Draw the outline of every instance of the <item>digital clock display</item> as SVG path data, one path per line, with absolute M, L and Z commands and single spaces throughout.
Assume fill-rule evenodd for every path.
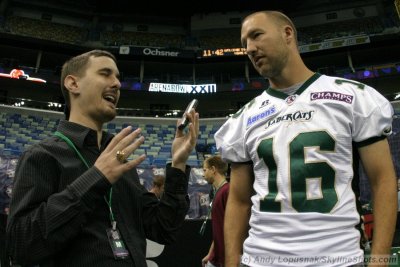
M 202 55 L 202 57 L 211 57 L 230 56 L 240 56 L 247 55 L 245 48 L 222 48 L 218 49 L 207 49 L 203 50 Z

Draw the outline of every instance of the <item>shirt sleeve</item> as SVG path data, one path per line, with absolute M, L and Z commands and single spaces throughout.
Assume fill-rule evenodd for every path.
M 385 138 L 392 133 L 392 124 L 394 111 L 392 105 L 387 99 L 374 89 L 368 86 L 365 86 L 364 90 L 356 89 L 356 100 L 354 104 L 353 117 L 353 127 L 352 131 L 354 140 L 358 146 L 366 145 L 378 140 Z
M 21 264 L 28 264 L 50 256 L 59 251 L 72 239 L 76 237 L 90 214 L 96 207 L 96 205 L 111 186 L 102 174 L 94 167 L 90 168 L 62 191 L 58 192 L 60 171 L 57 160 L 40 148 L 36 147 L 25 152 L 21 157 L 16 168 L 13 192 L 11 202 L 7 228 L 7 245 L 10 256 Z
M 143 196 L 143 216 L 144 220 L 143 225 L 145 229 L 146 237 L 161 244 L 169 244 L 175 241 L 179 230 L 183 224 L 189 208 L 189 200 L 187 192 L 188 188 L 188 181 L 190 173 L 190 167 L 187 165 L 185 173 L 179 169 L 171 167 L 171 165 L 167 163 L 166 171 L 165 190 L 159 202 L 152 193 L 145 193 Z
M 218 150 L 223 160 L 229 163 L 232 162 L 237 162 L 237 163 L 250 161 L 250 158 L 245 148 L 245 136 L 246 132 L 245 121 L 245 114 L 247 110 L 246 106 L 241 110 L 240 110 L 234 115 L 225 122 L 215 134 L 214 137 L 216 144 Z

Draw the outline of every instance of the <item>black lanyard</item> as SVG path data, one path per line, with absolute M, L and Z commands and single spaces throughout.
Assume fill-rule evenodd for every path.
M 53 133 L 55 134 L 54 135 L 60 138 L 67 143 L 69 147 L 73 149 L 77 154 L 81 160 L 89 170 L 90 166 L 89 165 L 83 156 L 79 151 L 71 140 L 66 136 L 62 133 L 58 131 L 57 131 Z M 114 231 L 116 227 L 116 223 L 112 209 L 112 187 L 111 187 L 109 195 L 109 199 L 108 201 L 104 195 L 104 198 L 109 208 L 110 214 L 110 216 L 111 224 Z

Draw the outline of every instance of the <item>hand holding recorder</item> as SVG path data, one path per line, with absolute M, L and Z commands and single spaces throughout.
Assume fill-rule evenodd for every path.
M 178 127 L 179 130 L 181 130 L 185 128 L 188 124 L 189 123 L 189 119 L 187 117 L 187 113 L 189 113 L 193 107 L 195 110 L 198 104 L 198 100 L 197 99 L 193 99 L 188 105 L 183 115 L 181 122 Z
M 172 167 L 175 167 L 185 171 L 186 167 L 186 162 L 190 154 L 193 150 L 196 144 L 199 133 L 199 114 L 194 110 L 197 106 L 198 102 L 195 98 L 188 105 L 182 118 L 177 126 L 176 136 L 175 137 L 172 146 Z M 189 130 L 187 131 L 183 131 L 187 125 Z

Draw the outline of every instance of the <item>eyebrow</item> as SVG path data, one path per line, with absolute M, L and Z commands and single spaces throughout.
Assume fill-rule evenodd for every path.
M 245 35 L 242 39 L 242 35 L 240 41 L 243 48 L 246 48 L 247 44 L 247 42 L 246 44 L 248 38 L 252 38 L 252 37 L 255 33 L 256 32 L 260 29 L 256 28 L 255 28 L 251 29 L 251 30 L 247 32 L 246 37 Z

